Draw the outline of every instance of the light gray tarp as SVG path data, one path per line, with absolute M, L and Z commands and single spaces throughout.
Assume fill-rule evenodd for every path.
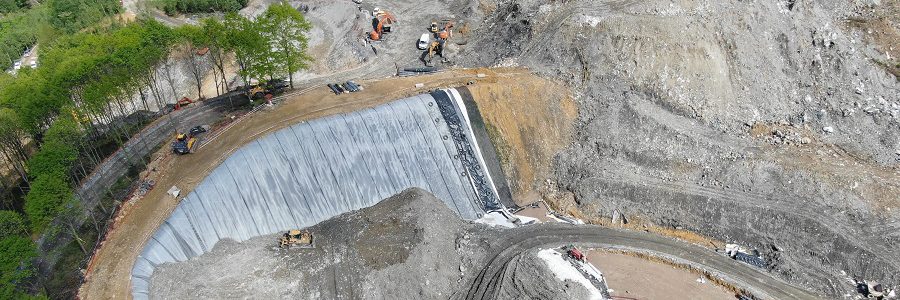
M 132 291 L 135 299 L 149 298 L 149 280 L 156 266 L 163 263 L 183 261 L 210 251 L 221 238 L 243 241 L 253 237 L 312 225 L 342 213 L 366 207 L 410 187 L 420 187 L 431 192 L 466 219 L 477 219 L 484 211 L 475 194 L 471 179 L 462 163 L 448 125 L 431 95 L 425 94 L 392 102 L 370 109 L 299 123 L 261 138 L 239 149 L 208 175 L 178 206 L 147 243 L 132 270 Z

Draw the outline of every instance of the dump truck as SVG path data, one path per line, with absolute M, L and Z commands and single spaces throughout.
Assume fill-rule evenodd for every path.
M 288 248 L 294 246 L 298 246 L 306 248 L 309 248 L 313 246 L 313 238 L 311 233 L 307 230 L 290 230 L 282 235 L 282 236 L 279 240 L 279 247 L 284 248 Z

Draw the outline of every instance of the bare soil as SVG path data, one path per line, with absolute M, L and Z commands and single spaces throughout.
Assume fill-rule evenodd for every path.
M 470 86 L 469 89 L 476 101 L 509 182 L 513 195 L 513 199 L 520 205 L 540 199 L 536 190 L 550 175 L 549 170 L 554 156 L 571 142 L 573 123 L 578 111 L 569 91 L 561 84 L 535 78 L 521 78 L 507 84 Z
M 623 299 L 670 299 L 675 295 L 680 299 L 717 299 L 732 299 L 736 296 L 728 290 L 712 282 L 708 281 L 703 277 L 686 270 L 632 256 L 602 251 L 588 251 L 585 258 L 602 272 L 609 288 L 613 290 L 610 295 Z

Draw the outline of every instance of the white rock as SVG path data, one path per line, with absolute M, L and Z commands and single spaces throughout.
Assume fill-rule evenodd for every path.
M 832 133 L 834 132 L 834 128 L 830 126 L 827 126 L 822 129 L 825 133 Z

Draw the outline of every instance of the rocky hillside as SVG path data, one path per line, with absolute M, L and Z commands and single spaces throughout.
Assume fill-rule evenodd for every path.
M 485 38 L 471 41 L 459 55 L 459 64 L 466 66 L 494 65 L 527 67 L 540 74 L 563 81 L 574 90 L 579 108 L 573 144 L 556 157 L 554 183 L 549 186 L 572 194 L 558 205 L 575 207 L 588 217 L 605 218 L 616 210 L 666 226 L 695 231 L 716 239 L 758 247 L 771 264 L 768 269 L 785 279 L 837 297 L 852 289 L 846 278 L 875 279 L 897 286 L 900 279 L 900 182 L 900 84 L 885 63 L 892 61 L 890 42 L 882 40 L 858 22 L 884 10 L 879 1 L 625 1 L 524 1 L 478 1 L 478 9 L 486 16 L 471 35 Z M 879 29 L 896 32 L 898 24 L 888 21 Z

